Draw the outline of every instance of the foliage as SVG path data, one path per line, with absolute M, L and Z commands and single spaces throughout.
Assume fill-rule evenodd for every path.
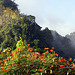
M 71 57 L 75 57 L 74 54 L 75 53 L 73 48 L 71 47 L 70 40 L 65 37 L 61 37 L 58 33 L 54 32 L 55 34 L 55 36 L 53 36 L 53 34 L 51 33 L 53 33 L 51 29 L 50 31 L 47 27 L 43 30 L 41 30 L 41 28 L 35 21 L 35 17 L 31 15 L 28 15 L 20 14 L 17 8 L 17 4 L 13 3 L 15 2 L 11 0 L 0 0 L 0 50 L 4 50 L 2 49 L 9 47 L 12 49 L 15 49 L 16 48 L 16 44 L 19 39 L 19 36 L 21 36 L 23 40 L 23 41 L 25 45 L 25 41 L 26 39 L 27 43 L 30 43 L 30 46 L 36 48 L 38 47 L 37 51 L 41 53 L 45 52 L 41 49 L 44 49 L 44 47 L 49 47 L 47 48 L 55 47 L 54 51 L 55 51 L 60 55 L 65 57 L 66 58 Z
M 0 0 L 0 3 L 5 7 L 7 7 L 13 10 L 18 10 L 16 2 L 15 4 L 14 1 L 10 0 Z
M 12 50 L 10 49 L 12 48 L 8 48 L 4 49 L 3 50 L 0 55 L 1 56 L 0 59 L 0 71 L 1 75 L 11 75 L 9 74 L 14 75 L 20 75 L 18 74 L 22 75 L 21 74 L 25 75 L 23 74 L 30 75 L 69 75 L 69 74 L 71 75 L 75 73 L 74 70 L 75 72 L 75 63 L 74 65 L 75 60 L 72 60 L 72 58 L 69 59 L 69 61 L 65 60 L 63 57 L 59 57 L 59 55 L 53 51 L 54 48 L 51 49 L 49 54 L 49 50 L 48 52 L 49 48 L 44 48 L 45 52 L 41 54 L 31 47 L 30 46 L 29 48 L 30 44 L 28 44 L 24 46 L 24 44 L 22 40 L 22 39 L 18 41 L 16 45 L 16 49 Z

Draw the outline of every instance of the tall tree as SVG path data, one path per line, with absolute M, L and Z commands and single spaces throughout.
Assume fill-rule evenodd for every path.
M 3 0 L 3 4 L 4 6 L 9 8 L 13 10 L 18 10 L 17 6 L 18 6 L 14 1 L 10 0 Z

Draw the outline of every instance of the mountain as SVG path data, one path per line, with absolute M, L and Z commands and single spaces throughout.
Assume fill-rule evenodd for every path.
M 75 32 L 71 33 L 69 34 L 71 35 L 67 35 L 65 36 L 71 40 L 71 42 L 72 47 L 74 47 L 75 49 Z
M 67 57 L 70 57 L 75 58 L 75 55 L 74 57 L 75 53 L 75 49 L 72 45 L 72 42 L 69 38 L 65 37 L 67 36 L 63 37 L 56 32 L 57 31 L 52 31 L 52 34 L 54 39 L 52 45 L 53 43 L 54 47 L 56 47 L 58 49 L 63 51 Z
M 3 0 L 3 1 L 1 4 L 1 0 L 0 1 L 1 5 L 2 4 L 1 6 L 2 7 L 0 11 L 1 15 L 0 13 L 0 24 L 1 22 L 0 27 L 0 50 L 4 50 L 2 49 L 9 47 L 12 49 L 15 49 L 15 46 L 18 40 L 20 39 L 19 36 L 21 36 L 24 43 L 24 45 L 26 41 L 31 44 L 29 45 L 32 47 L 38 47 L 39 49 L 40 54 L 41 53 L 44 52 L 44 48 L 48 48 L 52 49 L 50 48 L 55 47 L 54 51 L 56 51 L 59 55 L 65 57 L 63 58 L 68 58 L 70 57 L 75 58 L 75 51 L 71 44 L 71 40 L 69 38 L 65 37 L 63 37 L 56 32 L 57 31 L 49 30 L 47 27 L 43 30 L 41 30 L 41 27 L 36 23 L 35 18 L 34 16 L 30 15 L 28 15 L 20 14 L 16 5 L 18 5 L 13 2 L 14 1 L 8 0 L 9 1 Z M 8 4 L 11 3 L 11 5 Z M 40 50 L 41 47 L 42 50 Z

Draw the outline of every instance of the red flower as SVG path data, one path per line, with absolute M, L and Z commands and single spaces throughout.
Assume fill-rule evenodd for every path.
M 27 46 L 30 46 L 30 44 L 27 44 Z
M 46 59 L 43 59 L 43 61 L 46 61 Z
M 9 67 L 8 69 L 5 70 L 8 71 L 9 71 Z
M 56 67 L 55 72 L 57 69 Z
M 17 65 L 19 65 L 18 63 Z
M 12 59 L 15 60 L 16 60 L 16 58 Z
M 5 72 L 5 70 L 1 71 L 4 72 Z
M 69 70 L 66 72 L 71 72 Z
M 66 66 L 67 66 L 66 62 L 65 65 Z
M 58 56 L 58 54 L 56 53 L 57 58 Z
M 38 68 L 37 66 L 36 68 Z
M 64 67 L 64 65 L 60 65 L 60 67 Z
M 34 59 L 36 59 L 36 57 L 31 58 Z
M 74 67 L 70 68 L 73 69 L 74 69 Z
M 16 72 L 18 69 L 19 68 L 16 68 Z
M 69 65 L 72 67 L 73 65 L 74 64 Z

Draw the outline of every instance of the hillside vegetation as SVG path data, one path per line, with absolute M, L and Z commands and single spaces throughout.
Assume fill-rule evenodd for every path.
M 49 30 L 47 27 L 43 30 L 41 30 L 42 26 L 41 28 L 37 23 L 36 24 L 35 17 L 31 15 L 27 15 L 21 14 L 20 13 L 17 7 L 17 5 L 14 1 L 10 0 L 0 0 L 0 71 L 1 75 L 74 75 L 75 73 L 75 46 L 74 48 L 70 39 L 66 37 L 63 37 L 56 32 L 57 31 Z
M 35 21 L 35 17 L 31 15 L 28 15 L 20 14 L 18 8 L 17 9 L 17 4 L 14 3 L 14 1 L 8 0 L 9 1 L 5 0 L 0 0 L 0 10 L 1 8 L 0 13 L 1 13 L 0 16 L 0 50 L 4 50 L 2 49 L 9 47 L 12 49 L 15 49 L 16 48 L 16 44 L 19 39 L 19 36 L 21 36 L 23 40 L 24 44 L 26 39 L 27 43 L 30 43 L 30 46 L 33 47 L 37 48 L 37 47 L 39 48 L 39 52 L 42 53 L 43 51 L 42 49 L 46 48 L 44 47 L 50 48 L 55 47 L 54 51 L 55 51 L 61 56 L 62 56 L 67 59 L 68 58 L 70 57 L 75 58 L 75 49 L 72 47 L 70 41 L 71 43 L 70 39 L 66 38 L 68 37 L 63 37 L 56 32 L 48 29 L 48 28 L 43 29 L 45 30 L 41 30 L 41 28 Z
M 75 63 L 74 65 L 75 59 L 73 61 L 72 58 L 69 58 L 69 61 L 65 60 L 63 57 L 59 57 L 59 55 L 54 51 L 54 47 L 51 47 L 53 48 L 49 50 L 49 48 L 44 48 L 44 53 L 40 53 L 36 51 L 38 51 L 38 48 L 34 48 L 30 47 L 29 48 L 30 44 L 25 44 L 27 43 L 24 44 L 21 38 L 19 39 L 21 40 L 17 41 L 16 48 L 13 50 L 10 49 L 12 48 L 3 49 L 3 51 L 1 51 L 0 58 L 0 71 L 1 75 L 71 75 L 75 74 Z

